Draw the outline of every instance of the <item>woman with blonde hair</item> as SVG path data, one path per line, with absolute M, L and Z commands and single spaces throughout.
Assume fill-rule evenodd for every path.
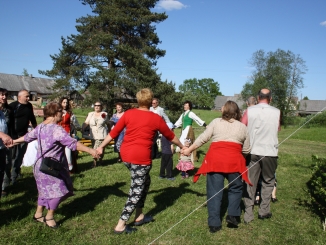
M 108 129 L 107 125 L 109 121 L 108 117 L 106 112 L 102 111 L 103 107 L 101 102 L 97 100 L 94 104 L 94 111 L 89 113 L 85 121 L 85 124 L 90 126 L 90 135 L 92 139 L 92 145 L 95 150 L 103 141 L 107 135 L 108 131 Z M 94 159 L 93 163 L 93 167 L 100 165 L 103 157 L 104 151 L 103 152 L 100 156 L 99 159 Z
M 181 148 L 183 148 L 183 145 L 169 128 L 163 119 L 158 115 L 149 110 L 152 102 L 153 94 L 151 90 L 147 88 L 143 88 L 136 95 L 139 107 L 125 112 L 113 129 L 104 140 L 97 150 L 98 154 L 102 154 L 104 147 L 114 138 L 118 137 L 119 133 L 126 127 L 126 133 L 120 149 L 122 160 L 130 172 L 131 176 L 131 184 L 128 198 L 117 225 L 114 230 L 114 233 L 118 234 L 125 233 L 131 233 L 137 230 L 125 224 L 127 222 L 136 208 L 135 220 L 134 225 L 139 226 L 153 221 L 153 217 L 148 215 L 144 215 L 143 212 L 144 203 L 149 189 L 151 180 L 149 175 L 152 165 L 151 151 L 154 138 L 156 131 L 160 131 L 167 139 Z

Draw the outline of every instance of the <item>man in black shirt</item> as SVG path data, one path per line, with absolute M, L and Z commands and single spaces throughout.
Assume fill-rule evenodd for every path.
M 13 102 L 9 105 L 12 109 L 14 113 L 14 128 L 12 131 L 12 136 L 14 140 L 24 135 L 28 132 L 28 127 L 31 122 L 32 127 L 36 127 L 37 123 L 33 111 L 33 107 L 29 100 L 29 92 L 26 90 L 21 90 L 18 94 L 18 101 Z M 23 157 L 26 151 L 27 143 L 23 143 L 14 147 L 13 152 L 13 164 L 11 178 L 13 184 L 14 184 L 20 172 L 20 168 L 22 164 Z

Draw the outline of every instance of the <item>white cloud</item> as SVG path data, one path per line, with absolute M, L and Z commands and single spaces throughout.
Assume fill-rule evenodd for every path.
M 326 21 L 324 21 L 319 24 L 326 27 Z
M 165 10 L 172 10 L 186 8 L 187 6 L 178 1 L 174 0 L 160 0 L 157 5 L 157 9 L 158 8 L 162 9 L 161 8 Z

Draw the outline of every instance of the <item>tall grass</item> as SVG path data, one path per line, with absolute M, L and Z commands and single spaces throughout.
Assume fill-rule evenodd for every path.
M 80 173 L 72 175 L 76 195 L 62 203 L 57 211 L 56 218 L 61 227 L 55 231 L 32 221 L 37 197 L 36 185 L 32 175 L 32 168 L 22 168 L 23 178 L 10 188 L 8 197 L 1 199 L 0 214 L 0 234 L 1 244 L 149 244 L 155 240 L 154 244 L 287 244 L 326 244 L 325 234 L 322 230 L 320 219 L 310 209 L 303 205 L 301 201 L 307 199 L 306 184 L 310 176 L 311 153 L 325 156 L 326 141 L 319 135 L 325 135 L 326 131 L 322 127 L 315 131 L 310 129 L 301 130 L 279 146 L 279 157 L 277 173 L 278 185 L 277 197 L 279 201 L 271 204 L 272 218 L 268 220 L 257 220 L 257 207 L 255 207 L 255 220 L 248 225 L 241 223 L 237 229 L 227 228 L 225 217 L 227 213 L 227 193 L 225 189 L 222 209 L 223 227 L 221 231 L 214 234 L 209 233 L 207 225 L 207 211 L 204 203 L 206 199 L 206 183 L 203 175 L 195 185 L 190 178 L 182 180 L 178 171 L 174 169 L 175 181 L 171 181 L 159 179 L 160 159 L 155 159 L 151 173 L 152 182 L 144 211 L 155 216 L 155 222 L 139 227 L 137 233 L 130 235 L 114 235 L 113 231 L 128 195 L 130 180 L 129 173 L 123 164 L 116 163 L 117 155 L 113 152 L 112 147 L 107 147 L 103 165 L 92 169 L 92 158 L 84 154 L 80 154 L 78 161 Z M 208 123 L 220 114 L 212 111 L 194 111 Z M 200 160 L 194 164 L 196 168 L 192 174 L 197 170 L 208 148 L 208 143 L 199 149 Z M 286 138 L 293 132 L 293 128 L 282 129 L 279 135 L 280 141 Z M 203 127 L 196 127 L 196 135 L 203 131 Z M 174 155 L 174 166 L 177 161 L 177 155 Z

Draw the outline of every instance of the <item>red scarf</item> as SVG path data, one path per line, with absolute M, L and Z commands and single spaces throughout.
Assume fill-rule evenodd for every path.
M 205 175 L 210 172 L 229 173 L 233 173 L 238 172 L 242 175 L 242 179 L 248 183 L 248 184 L 252 185 L 249 180 L 248 175 L 248 170 L 246 166 L 246 161 L 242 154 L 242 145 L 237 143 L 221 141 L 219 142 L 213 142 L 210 147 L 203 161 L 201 166 L 197 172 L 194 177 L 193 182 L 197 182 L 197 181 L 201 174 Z

